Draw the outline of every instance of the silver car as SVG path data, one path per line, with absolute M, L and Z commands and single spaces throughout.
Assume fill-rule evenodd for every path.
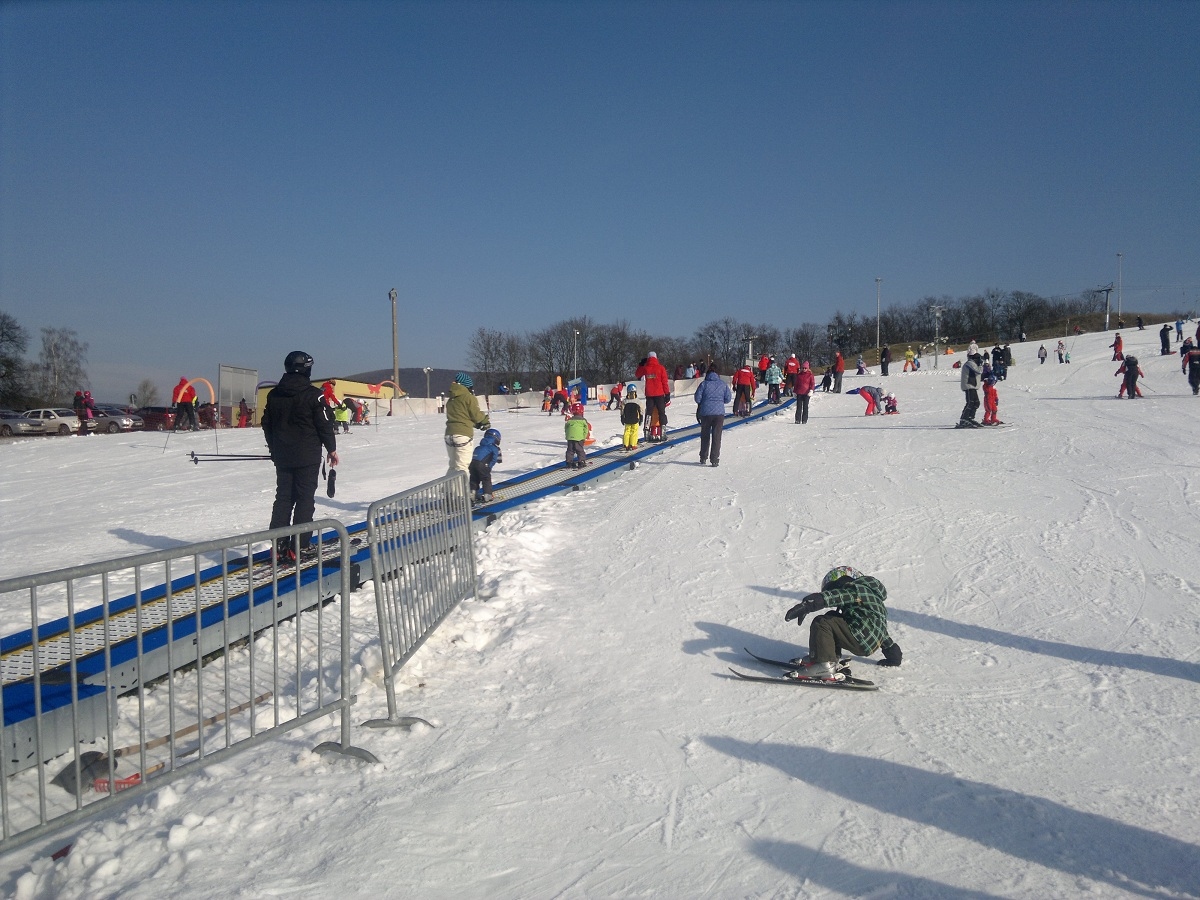
M 6 409 L 0 409 L 0 436 L 6 436 L 36 434 L 44 434 L 44 425 L 41 419 L 28 418 L 15 411 Z
M 64 435 L 79 432 L 79 421 L 72 409 L 68 408 L 48 408 L 46 409 L 27 410 L 22 415 L 27 418 L 39 420 L 43 423 L 43 431 L 47 434 L 59 434 Z
M 144 426 L 144 422 L 141 417 L 124 411 L 116 407 L 102 407 L 95 407 L 95 414 L 89 426 L 95 431 L 115 434 L 122 431 L 141 430 Z

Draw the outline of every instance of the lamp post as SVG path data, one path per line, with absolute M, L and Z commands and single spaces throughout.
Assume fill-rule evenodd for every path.
M 430 397 L 430 374 L 432 371 L 432 367 L 424 367 L 423 370 L 426 376 L 427 386 L 427 399 L 431 398 Z
M 935 317 L 934 366 L 936 370 L 938 367 L 938 362 L 940 355 L 940 320 L 944 307 L 935 305 L 930 305 L 929 310 Z
M 877 316 L 876 345 L 877 353 L 880 353 L 881 360 L 880 322 L 881 314 L 881 286 L 882 278 L 876 276 L 875 280 L 877 289 Z
M 578 329 L 574 329 L 573 350 L 573 379 L 578 379 L 578 350 L 577 352 L 578 337 L 580 333 Z
M 749 335 L 742 338 L 748 343 L 747 356 L 748 360 L 752 365 L 754 361 L 753 344 L 753 340 L 758 340 L 762 337 L 758 335 Z
M 394 288 L 389 291 L 389 297 L 391 302 L 393 341 L 393 389 L 392 398 L 394 399 L 398 391 L 399 378 L 398 377 L 398 341 L 397 318 L 397 290 Z M 389 406 L 389 413 L 390 415 L 392 406 L 390 401 Z

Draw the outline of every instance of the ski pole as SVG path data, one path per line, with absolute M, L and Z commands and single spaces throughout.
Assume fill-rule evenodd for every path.
M 232 454 L 206 453 L 198 453 L 192 450 L 189 457 L 193 463 L 198 465 L 200 462 L 219 461 L 268 460 L 272 458 L 268 455 Z

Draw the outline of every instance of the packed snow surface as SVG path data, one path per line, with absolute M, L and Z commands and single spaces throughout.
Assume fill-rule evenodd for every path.
M 2 861 L 0 895 L 27 898 L 432 897 L 477 898 L 610 897 L 1031 898 L 1200 897 L 1200 578 L 1197 574 L 1200 405 L 1153 327 L 1124 334 L 1145 372 L 1143 400 L 1118 400 L 1108 334 L 1068 338 L 1072 363 L 1036 363 L 1037 342 L 1013 345 L 1016 364 L 999 387 L 1001 428 L 953 430 L 963 401 L 952 356 L 911 374 L 845 379 L 895 390 L 901 414 L 866 418 L 857 395 L 817 394 L 807 426 L 794 424 L 791 411 L 726 431 L 720 468 L 700 467 L 695 441 L 653 456 L 621 477 L 507 512 L 478 537 L 479 593 L 457 609 L 397 677 L 401 710 L 434 723 L 411 731 L 355 728 L 353 741 L 383 761 L 378 767 L 310 752 L 337 729 L 324 721 L 192 774 Z M 270 463 L 191 464 L 187 451 L 262 452 L 258 431 L 21 439 L 0 445 L 1 578 L 265 528 L 274 487 Z M 880 684 L 872 694 L 736 682 L 727 668 L 766 673 L 741 648 L 784 659 L 804 652 L 808 634 L 782 617 L 838 563 L 876 575 L 887 586 L 892 634 L 905 651 L 899 670 L 857 659 L 854 673 Z M 318 494 L 318 515 L 362 522 L 369 502 L 444 474 L 443 419 L 402 412 L 342 437 L 337 499 Z M 504 436 L 498 481 L 562 458 L 562 420 L 531 409 L 491 417 Z M 356 722 L 386 715 L 371 584 L 353 595 Z M 618 414 L 588 409 L 600 444 L 620 443 Z M 0 610 L 6 633 L 24 625 L 24 610 Z M 673 424 L 692 419 L 690 397 L 675 398 Z M 72 841 L 70 854 L 53 862 L 48 853 Z

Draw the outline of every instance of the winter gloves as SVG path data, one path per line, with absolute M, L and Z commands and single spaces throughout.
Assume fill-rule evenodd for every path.
M 826 600 L 820 592 L 807 595 L 802 601 L 791 608 L 785 616 L 785 621 L 791 621 L 795 619 L 798 626 L 801 626 L 805 617 L 811 613 L 826 607 Z
M 901 665 L 903 655 L 900 646 L 894 642 L 889 646 L 882 650 L 884 658 L 877 663 L 881 666 L 898 667 Z

